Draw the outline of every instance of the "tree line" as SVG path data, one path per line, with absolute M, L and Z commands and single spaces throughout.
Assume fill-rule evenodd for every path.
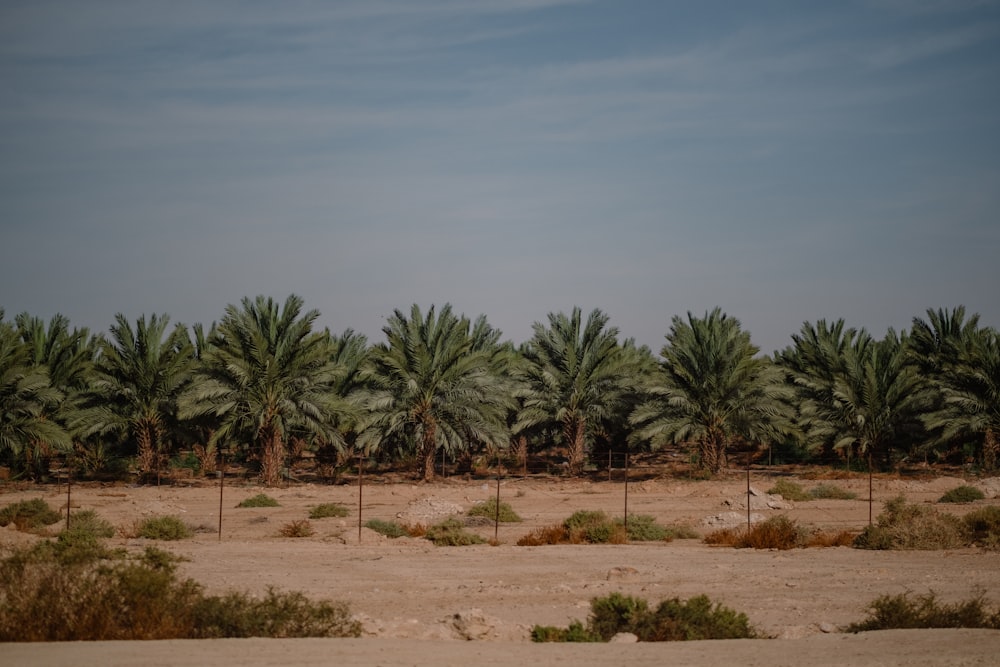
M 293 294 L 282 303 L 262 296 L 229 305 L 220 321 L 209 326 L 173 324 L 166 315 L 141 316 L 133 323 L 119 313 L 107 334 L 93 334 L 58 314 L 48 322 L 23 312 L 9 321 L 0 309 L 0 461 L 19 476 L 42 478 L 58 458 L 86 473 L 96 473 L 126 456 L 141 479 L 149 481 L 180 450 L 196 456 L 203 472 L 213 472 L 222 451 L 251 465 L 266 485 L 278 484 L 290 463 L 307 451 L 319 459 L 336 461 L 360 454 L 416 469 L 425 480 L 434 476 L 436 456 L 504 455 L 523 462 L 530 453 L 559 451 L 571 475 L 612 451 L 650 451 L 674 446 L 709 475 L 725 470 L 734 452 L 777 449 L 807 460 L 867 459 L 883 466 L 905 457 L 929 460 L 958 456 L 988 471 L 996 468 L 1000 419 L 1000 335 L 963 308 L 928 310 L 925 318 L 914 317 L 910 330 L 877 338 L 840 320 L 805 322 L 784 350 L 764 356 L 738 321 L 717 308 L 702 315 L 674 316 L 660 354 L 621 337 L 602 310 L 549 313 L 547 322 L 535 322 L 531 339 L 516 346 L 482 316 L 473 320 L 445 306 L 394 312 L 383 329 L 385 340 L 375 343 L 349 329 L 338 335 L 316 326 L 318 315 Z

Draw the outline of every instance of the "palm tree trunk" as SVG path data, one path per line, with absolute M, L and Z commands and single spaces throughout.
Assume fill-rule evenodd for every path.
M 281 473 L 285 460 L 285 446 L 279 432 L 274 427 L 269 427 L 263 433 L 263 448 L 261 466 L 261 477 L 265 486 L 270 487 L 279 486 Z
M 145 480 L 152 472 L 157 465 L 157 453 L 155 448 L 153 428 L 147 424 L 143 424 L 138 428 L 137 437 L 137 457 L 136 462 L 140 475 L 140 479 Z
M 1000 445 L 992 428 L 987 428 L 985 433 L 982 454 L 982 465 L 984 470 L 991 472 L 997 468 L 997 462 L 998 450 L 1000 450 Z
M 585 449 L 586 445 L 585 438 L 585 425 L 582 419 L 571 417 L 564 422 L 564 437 L 569 450 L 569 466 L 571 474 L 575 476 L 582 474 L 583 465 L 586 453 Z
M 435 423 L 429 423 L 423 428 L 422 449 L 421 453 L 423 460 L 423 480 L 428 481 L 432 480 L 435 474 L 434 469 L 434 458 L 437 448 Z
M 725 442 L 722 434 L 711 430 L 700 442 L 700 446 L 702 463 L 702 467 L 709 471 L 713 475 L 719 473 L 727 464 L 725 449 Z

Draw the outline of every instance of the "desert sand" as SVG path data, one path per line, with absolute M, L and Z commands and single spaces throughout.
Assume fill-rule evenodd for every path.
M 535 477 L 503 479 L 499 494 L 525 520 L 499 526 L 497 546 L 435 547 L 421 538 L 389 539 L 365 528 L 358 532 L 358 486 L 302 484 L 266 490 L 247 481 L 228 480 L 222 494 L 222 535 L 219 539 L 219 487 L 196 479 L 168 486 L 84 485 L 72 488 L 72 508 L 92 509 L 124 530 L 145 516 L 177 515 L 198 531 L 192 539 L 155 544 L 186 558 L 179 571 L 214 592 L 244 590 L 259 594 L 270 586 L 348 602 L 365 629 L 360 639 L 171 641 L 8 644 L 0 647 L 0 665 L 250 665 L 377 664 L 381 665 L 662 664 L 713 665 L 1000 665 L 1000 631 L 952 630 L 843 633 L 842 627 L 865 617 L 868 603 L 883 594 L 936 592 L 945 601 L 962 600 L 981 591 L 994 603 L 1000 602 L 1000 552 L 979 550 L 876 552 L 844 547 L 773 551 L 711 547 L 696 539 L 661 543 L 520 547 L 514 543 L 532 529 L 560 522 L 578 509 L 601 510 L 621 517 L 625 504 L 624 482 Z M 769 639 L 654 644 L 540 645 L 528 641 L 533 624 L 563 625 L 588 616 L 590 599 L 617 591 L 643 597 L 651 601 L 702 594 L 748 615 L 752 624 Z M 687 523 L 703 535 L 726 523 L 746 522 L 746 480 L 738 473 L 716 481 L 694 481 L 638 471 L 628 488 L 629 513 L 651 515 L 662 524 Z M 497 494 L 496 479 L 452 478 L 429 484 L 373 478 L 363 488 L 361 517 L 429 524 Z M 859 476 L 832 482 L 857 493 L 860 499 L 783 503 L 764 494 L 780 472 L 754 472 L 751 512 L 754 518 L 784 514 L 805 526 L 834 530 L 861 530 L 869 520 L 867 477 Z M 937 507 L 961 515 L 982 504 L 1000 504 L 1000 479 L 973 480 L 927 475 L 878 477 L 875 482 L 875 516 L 886 500 L 902 493 L 910 502 L 933 502 L 945 491 L 965 482 L 985 490 L 988 500 Z M 307 517 L 310 507 L 331 501 L 349 507 L 349 517 L 312 520 L 315 535 L 305 538 L 280 537 L 281 526 Z M 0 505 L 40 496 L 56 507 L 66 507 L 66 487 L 0 487 Z M 280 508 L 235 508 L 240 501 L 264 491 L 280 502 Z M 29 543 L 37 537 L 0 528 L 0 547 Z M 138 552 L 152 542 L 116 536 L 110 542 Z M 470 527 L 485 538 L 494 538 L 493 523 Z M 807 489 L 819 482 L 797 479 Z

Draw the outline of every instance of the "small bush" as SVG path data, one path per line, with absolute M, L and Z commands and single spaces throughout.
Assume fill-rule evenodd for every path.
M 719 639 L 752 638 L 758 636 L 745 615 L 718 604 L 713 605 L 707 596 L 697 596 L 685 601 L 675 598 L 663 601 L 652 611 L 646 601 L 617 593 L 605 597 L 592 599 L 587 627 L 577 620 L 565 630 L 548 626 L 536 626 L 532 631 L 532 641 L 607 641 L 618 633 L 627 632 L 633 633 L 642 641 L 671 641 Z
M 277 507 L 280 506 L 276 499 L 262 493 L 246 499 L 239 503 L 236 507 L 241 508 Z
M 783 479 L 779 479 L 772 488 L 767 491 L 767 493 L 780 496 L 789 501 L 807 501 L 814 498 L 798 484 L 789 480 Z
M 9 505 L 0 510 L 0 527 L 5 527 L 12 522 L 19 531 L 31 532 L 56 523 L 62 519 L 63 515 L 52 508 L 43 500 L 39 498 L 30 500 L 20 501 Z
M 962 485 L 949 490 L 941 496 L 938 502 L 947 503 L 966 503 L 984 499 L 986 497 L 981 490 L 973 486 L 967 485 Z
M 398 523 L 377 519 L 372 519 L 363 524 L 368 528 L 385 536 L 393 539 L 409 535 L 408 531 Z
M 552 642 L 568 642 L 591 643 L 603 641 L 600 637 L 589 631 L 579 620 L 575 620 L 566 628 L 560 628 L 553 626 L 541 626 L 537 625 L 532 628 L 531 635 L 532 641 L 541 643 Z
M 84 510 L 71 513 L 69 532 L 75 532 L 88 533 L 98 538 L 109 538 L 115 536 L 115 528 L 110 522 L 102 518 L 92 510 Z
M 857 494 L 832 484 L 820 484 L 809 491 L 809 496 L 814 499 L 850 500 L 857 499 Z
M 164 516 L 160 517 L 152 517 L 141 521 L 137 527 L 137 536 L 142 538 L 169 541 L 190 538 L 193 534 L 189 527 L 177 517 L 171 516 Z
M 1000 507 L 994 506 L 988 506 L 969 512 L 962 519 L 967 538 L 972 543 L 990 549 L 1000 549 Z
M 527 535 L 520 537 L 516 543 L 517 546 L 537 546 L 563 544 L 569 543 L 569 534 L 564 525 L 555 525 L 546 527 L 538 528 Z
M 683 539 L 701 539 L 701 534 L 691 526 L 684 524 L 675 524 L 666 527 L 666 531 L 669 538 L 674 540 Z
M 0 562 L 0 641 L 81 641 L 233 637 L 318 637 L 359 636 L 360 627 L 344 604 L 310 601 L 300 593 L 278 593 L 270 589 L 261 601 L 240 593 L 208 598 L 196 582 L 176 578 L 176 557 L 152 547 L 139 557 L 108 559 L 96 554 L 89 558 L 66 561 L 56 542 L 44 542 L 30 549 L 18 550 Z
M 568 541 L 573 544 L 586 543 L 603 544 L 607 543 L 616 544 L 624 544 L 627 540 L 626 532 L 622 523 L 615 523 L 603 511 L 592 511 L 582 510 L 576 512 L 564 521 L 564 527 L 568 534 Z
M 705 544 L 728 546 L 739 548 L 772 549 L 787 550 L 806 546 L 808 542 L 808 533 L 801 528 L 792 520 L 784 516 L 776 516 L 751 526 L 749 530 L 745 528 L 729 528 L 713 532 L 704 538 Z
M 309 537 L 315 534 L 315 530 L 309 520 L 296 520 L 282 526 L 278 533 L 282 536 L 290 538 L 298 538 Z
M 869 605 L 869 616 L 865 621 L 848 625 L 848 632 L 896 629 L 956 628 L 981 628 L 1000 629 L 1000 608 L 991 610 L 982 593 L 967 600 L 953 604 L 940 603 L 934 593 L 914 597 L 909 592 L 897 595 L 886 595 L 878 598 Z
M 907 504 L 903 496 L 898 496 L 886 503 L 885 510 L 878 516 L 874 525 L 867 526 L 853 543 L 856 548 L 880 550 L 927 550 L 957 548 L 966 545 L 967 541 L 962 523 L 958 518 L 940 512 L 932 507 L 913 504 Z
M 464 546 L 476 544 L 484 544 L 486 541 L 476 534 L 466 531 L 462 523 L 456 519 L 450 518 L 427 529 L 425 537 L 431 541 L 437 546 Z
M 635 541 L 669 541 L 674 539 L 665 527 L 656 523 L 654 517 L 647 515 L 634 515 L 629 517 L 627 529 L 627 539 Z M 624 529 L 624 522 L 620 519 L 614 519 L 614 525 L 621 525 Z
M 309 519 L 336 518 L 340 518 L 348 516 L 348 509 L 342 505 L 335 503 L 323 503 L 312 508 L 309 514 Z
M 492 521 L 496 520 L 497 512 L 497 502 L 495 498 L 490 498 L 484 502 L 478 503 L 471 508 L 468 512 L 468 516 L 477 516 L 484 517 Z M 499 521 L 507 523 L 521 522 L 522 518 L 518 515 L 508 503 L 501 501 L 499 505 Z
M 810 534 L 807 539 L 805 546 L 810 547 L 829 547 L 852 546 L 857 536 L 854 532 L 847 531 L 827 532 L 817 531 Z

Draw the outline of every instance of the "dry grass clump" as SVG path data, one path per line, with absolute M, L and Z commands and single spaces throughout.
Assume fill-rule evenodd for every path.
M 349 513 L 348 509 L 343 505 L 336 503 L 324 503 L 314 507 L 310 510 L 309 519 L 336 518 L 340 518 L 347 517 Z
M 249 508 L 272 507 L 276 507 L 280 506 L 278 501 L 264 493 L 261 493 L 244 500 L 235 507 L 240 508 Z
M 806 546 L 808 533 L 797 525 L 794 521 L 784 516 L 776 516 L 751 526 L 749 530 L 745 527 L 724 529 L 711 533 L 703 538 L 704 543 L 712 545 L 729 546 L 738 548 L 774 549 L 787 550 Z
M 45 527 L 56 523 L 63 518 L 62 514 L 51 507 L 41 498 L 16 502 L 8 505 L 0 511 L 0 527 L 5 527 L 9 524 L 13 523 L 16 529 L 23 532 L 35 532 Z
M 896 629 L 956 628 L 979 628 L 1000 629 L 1000 608 L 992 609 L 981 591 L 970 599 L 952 604 L 940 603 L 934 592 L 914 597 L 908 592 L 897 595 L 885 595 L 874 600 L 869 606 L 869 617 L 860 623 L 853 623 L 846 628 L 850 632 Z
M 0 562 L 0 642 L 121 640 L 234 637 L 323 637 L 360 636 L 360 625 L 351 618 L 348 607 L 340 603 L 310 601 L 300 593 L 282 593 L 271 590 L 260 600 L 239 592 L 221 596 L 205 596 L 200 585 L 191 580 L 176 578 L 176 556 L 150 547 L 142 556 L 109 558 L 109 553 L 97 549 L 84 556 L 59 542 L 47 541 L 29 549 L 18 550 Z
M 804 546 L 809 547 L 829 548 L 830 547 L 852 547 L 858 534 L 850 531 L 816 531 L 808 535 Z
M 951 489 L 942 495 L 937 502 L 946 503 L 968 503 L 984 499 L 985 495 L 981 490 L 973 486 L 967 485 L 962 485 Z
M 282 537 L 293 538 L 300 538 L 313 536 L 316 531 L 309 520 L 294 520 L 284 525 L 280 528 L 279 533 Z
M 968 542 L 961 519 L 942 513 L 932 507 L 906 503 L 904 496 L 897 496 L 886 503 L 885 510 L 878 516 L 874 525 L 867 526 L 853 543 L 856 548 L 881 550 L 931 550 L 964 547 Z
M 364 524 L 364 526 L 380 534 L 393 539 L 401 537 L 408 536 L 409 534 L 405 527 L 396 522 L 386 521 L 379 519 L 371 519 Z
M 801 485 L 786 479 L 780 479 L 775 482 L 774 486 L 767 491 L 768 494 L 779 495 L 786 500 L 797 502 L 812 500 L 812 498 Z
M 615 593 L 591 600 L 591 612 L 586 626 L 577 620 L 564 629 L 551 626 L 535 626 L 532 631 L 532 640 L 538 642 L 587 642 L 608 641 L 618 633 L 627 632 L 635 634 L 642 641 L 672 641 L 751 638 L 758 636 L 745 614 L 711 602 L 707 596 L 697 596 L 684 601 L 674 598 L 663 601 L 652 611 L 646 600 Z
M 833 484 L 820 484 L 808 491 L 812 499 L 850 500 L 857 499 L 857 494 Z
M 496 520 L 498 509 L 497 499 L 491 498 L 483 502 L 475 504 L 466 514 L 471 517 L 483 517 L 492 521 Z M 522 518 L 514 511 L 510 504 L 502 501 L 499 504 L 499 522 L 509 523 L 521 522 Z
M 70 518 L 70 525 L 69 532 L 78 532 L 91 534 L 95 537 L 100 538 L 109 538 L 115 535 L 115 527 L 108 521 L 99 516 L 92 510 L 80 510 L 82 511 L 72 512 Z

